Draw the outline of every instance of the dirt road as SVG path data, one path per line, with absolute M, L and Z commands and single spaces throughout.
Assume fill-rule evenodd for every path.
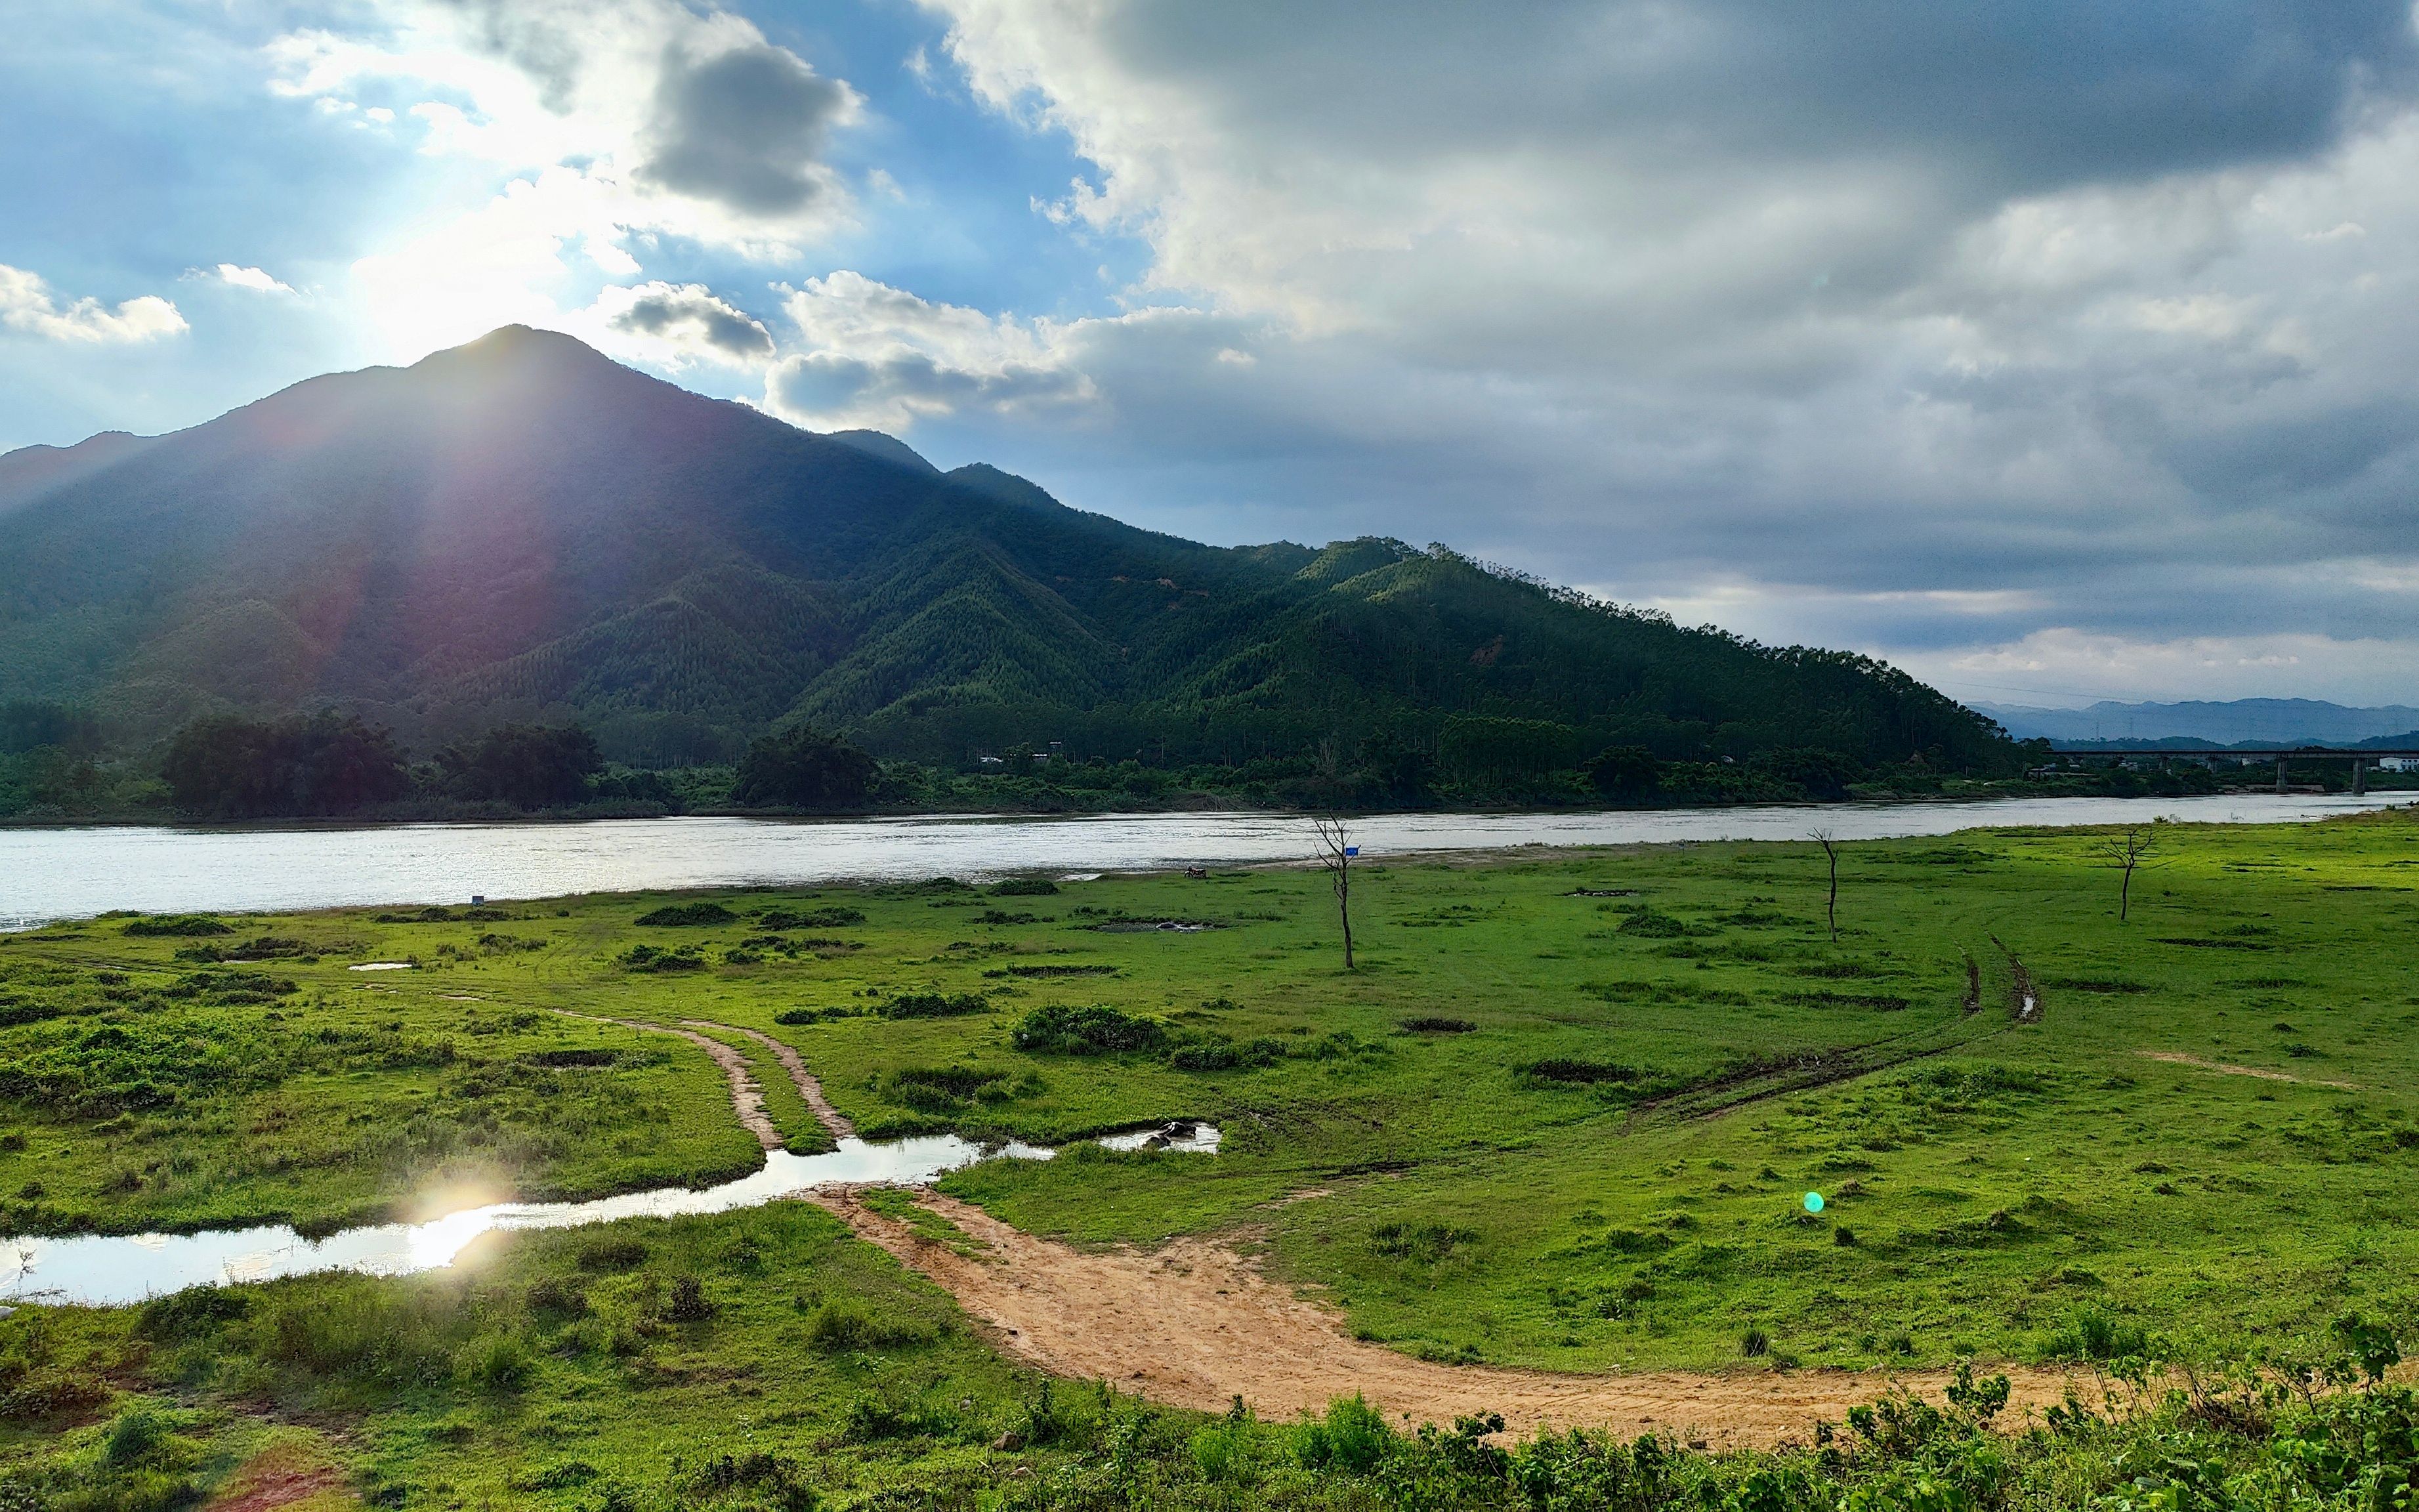
M 1359 1391 L 1392 1416 L 1443 1424 L 1465 1412 L 1500 1412 L 1516 1433 L 1545 1426 L 1607 1427 L 1626 1435 L 1653 1429 L 1719 1447 L 1770 1445 L 1902 1385 L 1936 1397 L 1949 1380 L 1945 1374 L 1754 1369 L 1716 1375 L 1661 1371 L 1578 1376 L 1429 1363 L 1349 1336 L 1338 1313 L 1294 1296 L 1218 1239 L 1181 1239 L 1157 1251 L 1080 1251 L 1024 1233 L 970 1206 L 931 1192 L 918 1198 L 981 1245 L 972 1257 L 868 1208 L 853 1191 L 826 1190 L 811 1195 L 860 1235 L 948 1289 L 968 1313 L 994 1326 L 1005 1351 L 1060 1376 L 1105 1380 L 1158 1402 L 1216 1412 L 1240 1394 L 1263 1418 L 1286 1418 Z M 2011 1413 L 2058 1401 L 2070 1379 L 2063 1371 L 2015 1367 Z
M 1239 1395 L 1265 1418 L 1287 1418 L 1357 1392 L 1398 1418 L 1443 1424 L 1463 1413 L 1499 1412 L 1517 1434 L 1542 1427 L 1607 1428 L 1627 1435 L 1651 1429 L 1718 1447 L 1772 1445 L 1900 1386 L 1937 1397 L 1947 1374 L 1750 1369 L 1721 1373 L 1651 1371 L 1582 1376 L 1430 1363 L 1350 1336 L 1342 1316 L 1271 1280 L 1226 1238 L 1182 1238 L 1158 1250 L 1082 1251 L 1025 1233 L 971 1206 L 926 1190 L 917 1199 L 976 1242 L 965 1255 L 868 1207 L 851 1188 L 826 1188 L 801 1194 L 837 1213 L 859 1235 L 947 1288 L 968 1314 L 992 1327 L 1003 1350 L 1060 1377 L 1105 1380 L 1156 1402 L 1218 1412 Z M 735 1113 L 768 1149 L 780 1144 L 744 1056 L 701 1030 L 747 1035 L 775 1053 L 825 1128 L 838 1137 L 854 1134 L 793 1050 L 759 1032 L 694 1019 L 678 1027 L 599 1018 L 629 1028 L 674 1035 L 701 1046 L 725 1071 Z M 2071 1379 L 2089 1397 L 2090 1382 L 2062 1371 L 2011 1367 L 2011 1414 L 2059 1401 Z

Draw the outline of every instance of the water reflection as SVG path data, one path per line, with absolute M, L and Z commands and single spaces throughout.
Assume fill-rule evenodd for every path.
M 449 1266 L 477 1238 L 487 1232 L 572 1227 L 639 1216 L 668 1217 L 714 1213 L 758 1206 L 813 1187 L 858 1183 L 926 1184 L 949 1172 L 987 1159 L 1049 1160 L 1055 1151 L 1016 1142 L 984 1147 L 954 1135 L 932 1135 L 875 1144 L 849 1137 L 830 1152 L 809 1155 L 768 1150 L 763 1166 L 748 1177 L 703 1189 L 657 1189 L 583 1202 L 496 1204 L 465 1210 L 420 1224 L 388 1224 L 344 1230 L 315 1242 L 282 1225 L 175 1235 L 86 1236 L 0 1240 L 0 1298 L 97 1305 L 124 1305 L 192 1286 L 259 1281 L 338 1270 L 379 1275 L 408 1274 Z M 1183 1124 L 1184 1136 L 1150 1148 L 1215 1153 L 1219 1133 L 1208 1124 Z M 1141 1149 L 1157 1131 L 1148 1131 L 1117 1148 Z

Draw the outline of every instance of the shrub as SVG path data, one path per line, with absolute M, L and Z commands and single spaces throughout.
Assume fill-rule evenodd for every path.
M 1169 1038 L 1165 1026 L 1154 1021 L 1132 1017 L 1103 1005 L 1078 1007 L 1053 1005 L 1034 1010 L 1011 1032 L 1011 1042 L 1019 1051 L 1083 1056 L 1160 1049 Z
M 1005 879 L 994 885 L 989 890 L 994 896 L 1055 896 L 1061 891 L 1055 882 L 1045 878 L 1027 877 Z
M 820 1304 L 809 1318 L 805 1333 L 809 1346 L 824 1353 L 840 1353 L 928 1344 L 935 1337 L 934 1331 L 926 1325 L 885 1319 L 869 1313 L 854 1304 L 833 1301 Z
M 1750 1326 L 1743 1334 L 1740 1340 L 1740 1351 L 1743 1356 L 1753 1358 L 1764 1356 L 1768 1352 L 1770 1345 L 1769 1337 L 1762 1329 Z
M 617 960 L 625 970 L 639 973 L 660 974 L 704 970 L 708 964 L 695 946 L 687 946 L 667 950 L 644 945 L 633 947 Z
M 223 1324 L 246 1318 L 251 1310 L 251 1298 L 245 1293 L 209 1286 L 197 1286 L 146 1301 L 137 1313 L 133 1330 L 138 1336 L 157 1340 L 184 1340 L 213 1333 Z
M 943 995 L 936 993 L 901 995 L 883 1005 L 880 1011 L 883 1017 L 894 1020 L 978 1015 L 990 1011 L 990 1003 L 979 994 Z
M 1457 1018 L 1440 1016 L 1420 1016 L 1403 1020 L 1400 1026 L 1406 1032 L 1420 1033 L 1459 1034 L 1472 1031 L 1477 1027 L 1472 1022 Z
M 535 1375 L 536 1362 L 527 1345 L 516 1335 L 497 1335 L 473 1352 L 468 1371 L 470 1380 L 497 1390 L 517 1391 L 529 1384 Z
M 2148 1353 L 2149 1346 L 2147 1332 L 2139 1325 L 2121 1322 L 2096 1306 L 2082 1306 L 2071 1313 L 2068 1326 L 2045 1341 L 2044 1352 L 2054 1358 L 2107 1361 Z
M 683 1274 L 674 1280 L 671 1296 L 664 1310 L 664 1316 L 668 1321 L 684 1324 L 702 1322 L 714 1317 L 716 1307 L 704 1297 L 701 1282 L 694 1274 Z
M 724 1454 L 709 1458 L 687 1477 L 682 1505 L 690 1500 L 710 1501 L 738 1492 L 752 1492 L 744 1504 L 769 1507 L 780 1512 L 811 1512 L 819 1501 L 814 1489 L 804 1480 L 802 1468 L 794 1460 L 757 1450 L 736 1455 Z
M 685 904 L 667 905 L 639 917 L 635 921 L 637 925 L 654 927 L 708 927 L 734 922 L 738 916 L 720 904 L 707 900 Z
M 211 918 L 189 915 L 159 918 L 137 918 L 123 926 L 122 934 L 133 937 L 193 937 L 225 935 L 234 933 L 230 926 Z
M 1291 1447 L 1296 1459 L 1307 1469 L 1364 1475 L 1378 1467 L 1398 1443 L 1379 1412 L 1356 1393 L 1352 1397 L 1333 1399 L 1323 1418 L 1306 1418 L 1292 1430 Z
M 866 916 L 859 910 L 850 907 L 834 906 L 802 911 L 777 909 L 768 910 L 759 916 L 758 922 L 764 930 L 778 931 L 812 928 L 834 928 L 860 925 L 866 922 Z

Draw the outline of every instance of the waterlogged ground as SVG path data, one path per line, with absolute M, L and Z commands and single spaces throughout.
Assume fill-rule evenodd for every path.
M 1960 1356 L 2047 1363 L 2165 1343 L 2206 1359 L 2323 1347 L 2342 1316 L 2409 1317 L 2419 1254 L 2400 1219 L 2419 1194 L 2419 989 L 2407 943 L 2419 918 L 2419 819 L 2393 812 L 2307 826 L 2164 826 L 2122 923 L 2101 832 L 1987 832 L 1845 846 L 1832 943 L 1822 854 L 1809 845 L 1727 843 L 1364 868 L 1354 885 L 1358 969 L 1342 969 L 1326 878 L 1295 871 L 1098 881 L 1028 896 L 938 887 L 596 897 L 422 920 L 367 911 L 223 918 L 226 934 L 128 934 L 122 918 L 50 929 L 0 945 L 0 1227 L 23 1233 L 414 1216 L 501 1196 L 584 1195 L 729 1175 L 762 1159 L 712 1061 L 674 1039 L 560 1014 L 750 1028 L 793 1049 L 868 1138 L 947 1131 L 1053 1144 L 1181 1116 L 1220 1127 L 1218 1157 L 1123 1152 L 963 1170 L 945 1190 L 1023 1231 L 1091 1244 L 1218 1243 L 1338 1309 L 1362 1337 L 1427 1360 L 1567 1371 L 1941 1365 Z M 21 1381 L 79 1381 L 77 1360 L 126 1359 L 183 1396 L 194 1443 L 234 1455 L 228 1391 L 344 1414 L 373 1480 L 572 1506 L 615 1477 L 670 1487 L 670 1458 L 728 1422 L 825 1469 L 824 1489 L 982 1482 L 983 1448 L 1030 1414 L 1039 1381 L 1004 1365 L 934 1290 L 812 1211 L 775 1209 L 502 1241 L 452 1278 L 289 1281 L 187 1319 L 30 1309 L 0 1323 Z M 753 1069 L 777 1132 L 812 1149 L 817 1120 L 763 1042 L 720 1033 Z M 934 1244 L 954 1244 L 947 1220 L 901 1210 Z M 421 1339 L 398 1364 L 367 1336 Z

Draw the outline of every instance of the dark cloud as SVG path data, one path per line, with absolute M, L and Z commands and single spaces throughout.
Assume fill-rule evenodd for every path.
M 612 329 L 672 340 L 690 340 L 740 361 L 769 359 L 775 348 L 774 340 L 763 325 L 695 285 L 676 289 L 660 285 L 649 289 L 609 321 Z
M 744 46 L 698 61 L 674 47 L 665 54 L 640 178 L 670 191 L 754 215 L 782 215 L 803 209 L 823 191 L 818 156 L 830 126 L 847 110 L 851 95 L 844 85 L 819 75 L 785 49 L 760 44 Z

